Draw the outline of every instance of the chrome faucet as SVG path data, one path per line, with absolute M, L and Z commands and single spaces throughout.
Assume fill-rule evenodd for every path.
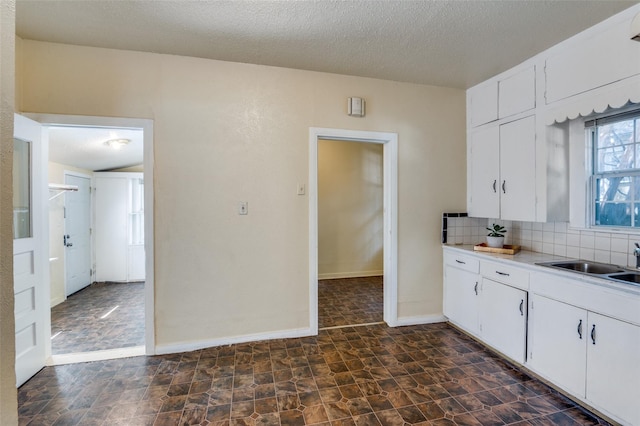
M 635 244 L 636 248 L 634 250 L 634 255 L 636 258 L 636 268 L 639 269 L 640 269 L 640 245 L 637 241 Z

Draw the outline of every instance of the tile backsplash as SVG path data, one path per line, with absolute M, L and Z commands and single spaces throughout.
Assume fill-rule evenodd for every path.
M 544 223 L 532 222 L 506 221 L 494 219 L 485 219 L 465 217 L 449 217 L 445 220 L 443 214 L 443 232 L 447 244 L 477 244 L 485 241 L 485 237 L 488 232 L 485 228 L 493 223 L 501 224 L 506 227 L 508 231 L 505 235 L 505 244 L 520 245 L 523 249 L 542 253 L 620 265 L 634 268 L 637 260 L 633 254 L 636 242 L 640 242 L 640 235 L 614 232 L 585 230 L 572 228 L 565 222 Z

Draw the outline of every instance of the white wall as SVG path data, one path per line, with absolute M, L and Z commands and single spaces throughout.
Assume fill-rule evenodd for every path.
M 320 279 L 382 275 L 383 269 L 383 144 L 320 140 L 318 144 L 318 271 Z
M 465 92 L 461 90 L 296 70 L 165 55 L 82 47 L 22 40 L 22 100 L 19 108 L 26 112 L 146 118 L 154 119 L 155 257 L 155 289 L 156 341 L 161 347 L 191 342 L 207 342 L 238 336 L 260 336 L 309 328 L 308 198 L 296 195 L 297 183 L 309 180 L 308 128 L 319 127 L 391 132 L 399 134 L 398 312 L 401 319 L 442 314 L 442 258 L 439 233 L 442 211 L 463 211 L 465 204 Z M 365 98 L 369 109 L 364 119 L 346 116 L 345 98 L 356 95 Z M 249 215 L 237 214 L 238 201 L 249 201 Z
M 52 307 L 62 302 L 66 299 L 65 290 L 65 250 L 62 242 L 65 228 L 64 217 L 64 207 L 65 195 L 61 195 L 49 201 L 49 244 L 50 288 L 50 298 Z M 92 171 L 78 168 L 49 161 L 48 168 L 49 183 L 61 184 L 65 184 L 65 171 L 78 172 L 90 176 L 94 175 Z

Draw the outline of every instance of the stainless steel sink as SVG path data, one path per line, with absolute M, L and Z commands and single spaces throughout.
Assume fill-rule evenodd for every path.
M 616 281 L 620 281 L 636 285 L 640 285 L 640 273 L 628 272 L 627 273 L 615 274 L 611 274 L 606 277 L 608 278 Z
M 597 275 L 603 275 L 626 272 L 625 270 L 617 266 L 581 260 L 571 261 L 551 262 L 539 263 L 538 265 L 562 269 L 574 272 Z

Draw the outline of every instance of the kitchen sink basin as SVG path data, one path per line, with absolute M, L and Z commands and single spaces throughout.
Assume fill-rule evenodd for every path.
M 620 281 L 637 285 L 640 285 L 640 273 L 623 273 L 621 274 L 612 274 L 608 276 L 608 278 L 613 280 Z
M 562 269 L 566 270 L 581 273 L 599 275 L 603 275 L 626 272 L 625 270 L 614 265 L 604 264 L 594 262 L 578 260 L 579 261 L 573 261 L 551 262 L 541 263 L 538 265 Z

